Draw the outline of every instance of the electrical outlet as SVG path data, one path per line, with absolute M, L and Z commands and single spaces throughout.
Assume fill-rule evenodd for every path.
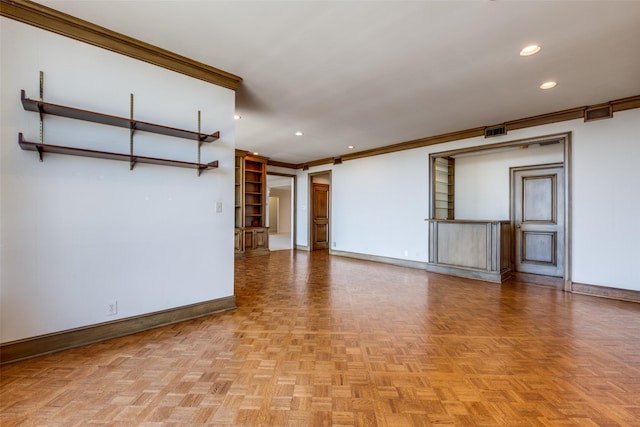
M 112 300 L 114 301 L 110 301 L 107 305 L 107 308 L 106 315 L 110 316 L 112 315 L 116 315 L 117 313 L 118 308 L 117 305 L 117 300 Z
M 336 242 L 334 242 L 336 241 L 332 242 L 332 247 L 334 247 L 335 249 L 336 245 Z

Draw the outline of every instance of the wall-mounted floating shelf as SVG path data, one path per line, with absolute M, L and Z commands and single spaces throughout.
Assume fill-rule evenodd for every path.
M 133 94 L 131 94 L 131 118 L 124 118 L 70 107 L 27 98 L 25 90 L 21 90 L 21 100 L 24 110 L 36 112 L 40 114 L 40 143 L 25 141 L 21 132 L 19 136 L 19 146 L 24 150 L 37 151 L 42 162 L 44 153 L 54 153 L 125 161 L 129 161 L 131 170 L 137 162 L 158 165 L 173 166 L 196 169 L 199 176 L 202 171 L 218 167 L 218 160 L 207 163 L 200 163 L 200 148 L 202 143 L 210 143 L 220 138 L 219 131 L 209 134 L 200 132 L 200 111 L 198 111 L 198 131 L 185 130 L 152 123 L 135 120 L 133 116 Z M 45 115 L 52 115 L 107 125 L 130 129 L 130 152 L 126 154 L 109 152 L 47 144 L 43 142 L 43 121 Z M 133 151 L 133 136 L 136 131 L 141 131 L 190 140 L 197 142 L 197 162 L 188 162 L 176 160 L 156 158 L 136 155 Z M 40 96 L 42 99 L 43 89 L 43 73 L 40 72 Z
M 205 142 L 212 142 L 219 139 L 219 132 L 207 134 L 186 130 L 120 117 L 54 104 L 27 98 L 24 90 L 21 90 L 21 99 L 24 110 L 38 112 L 42 115 L 53 115 L 108 125 L 159 134 Z

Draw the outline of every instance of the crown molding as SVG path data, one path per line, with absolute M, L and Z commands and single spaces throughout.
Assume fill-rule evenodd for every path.
M 226 72 L 158 47 L 124 35 L 28 0 L 0 0 L 0 15 L 24 23 L 118 53 L 204 81 L 233 90 L 237 90 L 242 81 L 241 77 Z M 485 135 L 483 126 L 399 143 L 387 146 L 338 156 L 344 161 L 384 154 Z M 561 111 L 505 122 L 507 131 L 582 118 L 589 106 L 584 106 Z M 640 108 L 640 95 L 611 101 L 602 105 L 609 104 L 614 112 Z M 270 165 L 299 169 L 333 163 L 335 156 L 294 165 L 269 159 Z
M 292 169 L 296 169 L 298 165 L 290 163 L 279 161 L 269 159 L 267 162 L 268 167 L 269 166 L 280 167 Z
M 538 126 L 576 119 L 581 119 L 584 117 L 584 113 L 587 107 L 577 107 L 574 108 L 536 116 L 504 122 L 508 133 L 509 131 Z
M 234 90 L 238 89 L 242 78 L 161 48 L 124 35 L 28 0 L 0 0 L 0 15 L 33 26 L 139 60 L 179 73 L 223 87 Z
M 640 95 L 636 95 L 638 96 L 634 96 L 617 100 L 611 101 L 609 103 L 612 107 L 613 112 L 622 111 L 631 109 L 640 108 Z
M 294 167 L 298 169 L 329 164 L 333 164 L 335 157 L 339 157 L 344 161 L 418 148 L 475 137 L 484 136 L 485 127 L 479 127 L 422 138 L 399 143 L 378 148 L 340 155 L 333 157 L 320 159 L 298 164 Z M 510 131 L 576 119 L 583 119 L 587 110 L 594 106 L 584 106 L 505 122 L 506 130 Z M 611 101 L 597 106 L 610 105 L 613 112 L 623 111 L 631 109 L 640 108 L 640 95 L 634 96 Z

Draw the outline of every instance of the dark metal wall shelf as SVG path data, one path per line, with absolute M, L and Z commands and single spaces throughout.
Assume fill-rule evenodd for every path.
M 207 134 L 186 130 L 120 117 L 54 104 L 27 98 L 24 90 L 21 90 L 21 99 L 24 110 L 31 111 L 40 113 L 41 115 L 46 114 L 92 122 L 113 126 L 159 134 L 204 142 L 212 142 L 219 139 L 219 132 L 215 132 L 211 134 Z
M 23 139 L 22 133 L 19 133 L 19 145 L 23 150 L 34 151 L 38 152 L 41 161 L 44 153 L 53 153 L 106 159 L 133 162 L 134 163 L 142 163 L 158 165 L 171 166 L 202 170 L 218 168 L 218 160 L 206 164 L 141 156 L 122 153 L 117 153 L 93 150 L 53 145 L 30 142 Z
M 26 141 L 20 132 L 18 142 L 21 149 L 38 152 L 40 161 L 43 161 L 43 153 L 53 153 L 125 161 L 130 162 L 130 169 L 133 169 L 136 163 L 140 163 L 196 169 L 199 176 L 202 171 L 218 167 L 218 160 L 203 164 L 200 159 L 202 143 L 209 143 L 219 139 L 221 133 L 217 132 L 209 134 L 200 132 L 200 111 L 198 111 L 198 131 L 185 130 L 157 124 L 135 120 L 133 116 L 133 94 L 131 94 L 131 118 L 126 118 L 55 104 L 43 102 L 43 73 L 40 72 L 40 100 L 27 99 L 25 90 L 21 90 L 21 100 L 24 110 L 36 112 L 40 114 L 40 139 L 38 143 Z M 130 153 L 116 153 L 57 145 L 45 144 L 43 140 L 43 123 L 45 115 L 52 115 L 90 122 L 130 129 Z M 136 130 L 194 141 L 197 143 L 197 162 L 191 162 L 142 156 L 134 154 L 134 134 Z

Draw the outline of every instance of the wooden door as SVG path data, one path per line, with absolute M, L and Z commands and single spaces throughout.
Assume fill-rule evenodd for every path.
M 519 169 L 513 172 L 514 184 L 513 188 L 515 235 L 515 269 L 519 272 L 564 277 L 564 175 L 562 166 L 541 168 Z
M 311 229 L 312 239 L 311 250 L 325 249 L 329 249 L 329 185 L 325 184 L 312 183 L 311 211 L 312 223 Z

